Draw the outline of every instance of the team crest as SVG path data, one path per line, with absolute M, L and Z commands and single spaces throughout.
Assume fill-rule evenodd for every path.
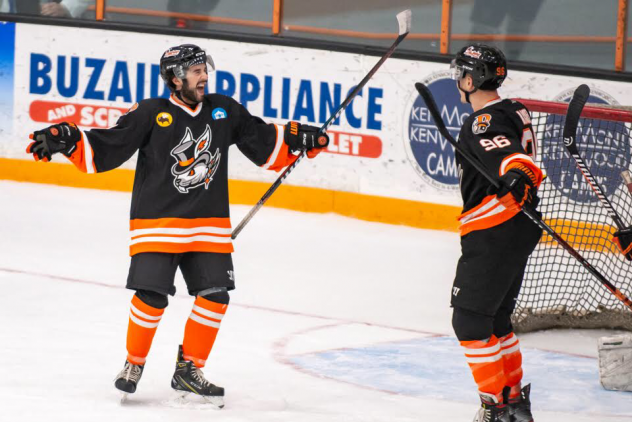
M 207 190 L 219 165 L 221 155 L 218 147 L 212 155 L 209 151 L 212 138 L 212 133 L 209 125 L 206 125 L 206 129 L 202 135 L 196 139 L 193 136 L 191 130 L 187 127 L 183 138 L 178 145 L 171 151 L 171 155 L 176 159 L 176 164 L 173 165 L 171 171 L 174 176 L 174 185 L 180 193 L 188 193 L 189 190 L 203 185 Z
M 490 122 L 492 118 L 490 114 L 481 114 L 476 117 L 472 125 L 472 132 L 478 135 L 486 132 L 490 125 Z

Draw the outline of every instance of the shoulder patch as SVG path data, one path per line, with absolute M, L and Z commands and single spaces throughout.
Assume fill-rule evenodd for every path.
M 492 116 L 489 114 L 481 114 L 476 117 L 472 125 L 472 132 L 478 135 L 486 132 L 489 127 L 491 123 Z
M 215 120 L 223 119 L 227 117 L 227 113 L 224 108 L 218 107 L 212 111 L 212 118 Z
M 173 118 L 170 113 L 164 112 L 160 112 L 156 117 L 156 122 L 159 126 L 164 127 L 168 127 L 173 122 Z

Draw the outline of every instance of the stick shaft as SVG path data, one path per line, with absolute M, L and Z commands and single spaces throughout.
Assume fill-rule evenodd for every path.
M 409 32 L 404 32 L 397 37 L 393 44 L 360 82 L 348 95 L 326 122 L 320 128 L 321 133 L 326 131 L 331 124 L 335 121 L 378 70 L 382 65 L 393 53 L 397 47 L 403 40 L 407 36 Z M 254 216 L 276 190 L 304 157 L 306 151 L 302 151 L 295 162 L 291 165 L 287 167 L 277 179 L 264 194 L 262 197 L 246 216 L 242 220 L 232 232 L 231 238 L 235 239 L 245 226 Z

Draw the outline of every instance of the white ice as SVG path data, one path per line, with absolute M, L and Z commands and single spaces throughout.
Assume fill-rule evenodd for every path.
M 470 421 L 478 405 L 473 381 L 452 334 L 449 295 L 459 251 L 458 234 L 364 222 L 337 216 L 293 212 L 264 207 L 237 238 L 234 258 L 237 286 L 205 372 L 208 378 L 227 389 L 226 408 L 218 411 L 197 403 L 178 403 L 169 387 L 176 353 L 192 303 L 180 276 L 176 282 L 178 292 L 170 302 L 157 333 L 138 391 L 122 406 L 112 381 L 125 362 L 125 341 L 131 292 L 124 288 L 129 264 L 128 235 L 129 194 L 67 188 L 3 181 L 0 190 L 0 421 L 281 421 Z M 532 382 L 535 414 L 537 422 L 632 421 L 632 394 L 602 391 L 596 379 L 596 340 L 610 331 L 546 331 L 521 337 L 525 358 L 525 379 Z M 231 209 L 234 226 L 250 208 L 236 205 Z

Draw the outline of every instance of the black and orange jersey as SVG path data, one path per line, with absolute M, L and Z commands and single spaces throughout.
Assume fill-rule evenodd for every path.
M 478 159 L 485 169 L 498 178 L 514 167 L 526 166 L 534 174 L 533 183 L 537 189 L 542 180 L 542 172 L 535 162 L 537 151 L 537 140 L 531 124 L 530 114 L 523 104 L 509 99 L 497 99 L 489 103 L 466 119 L 461 129 L 458 141 L 462 148 Z M 461 223 L 460 230 L 462 236 L 474 230 L 480 230 L 495 226 L 512 218 L 518 212 L 506 209 L 498 200 L 496 196 L 487 193 L 491 183 L 469 162 L 457 153 L 456 158 L 459 168 L 460 186 L 464 207 L 459 219 Z
M 131 234 L 130 253 L 151 252 L 179 253 L 192 251 L 229 253 L 233 251 L 229 213 L 228 180 L 228 150 L 233 143 L 254 163 L 267 169 L 279 170 L 293 161 L 294 157 L 283 140 L 284 126 L 266 123 L 259 118 L 253 116 L 240 104 L 228 96 L 209 94 L 193 109 L 173 95 L 167 99 L 148 99 L 136 104 L 111 128 L 82 131 L 82 138 L 70 159 L 80 170 L 89 173 L 100 173 L 119 167 L 138 151 L 138 156 L 132 196 L 130 223 Z

